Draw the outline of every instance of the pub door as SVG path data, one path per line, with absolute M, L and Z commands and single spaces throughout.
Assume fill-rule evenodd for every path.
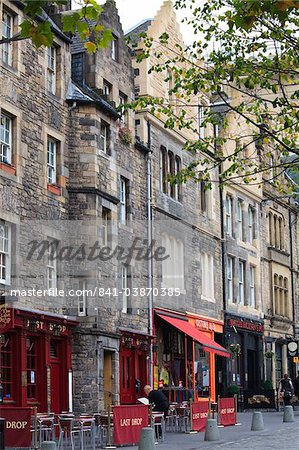
M 62 391 L 61 387 L 62 379 L 62 374 L 61 361 L 59 357 L 60 349 L 60 343 L 55 340 L 51 340 L 50 358 L 51 372 L 51 411 L 57 414 L 61 412 L 63 408 L 62 405 Z
M 134 350 L 126 348 L 122 348 L 120 352 L 120 400 L 121 404 L 135 404 L 135 383 Z

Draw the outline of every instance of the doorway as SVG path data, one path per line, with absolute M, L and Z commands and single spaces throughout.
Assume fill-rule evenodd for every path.
M 109 406 L 113 405 L 114 389 L 114 381 L 113 364 L 113 360 L 114 352 L 112 351 L 104 350 L 104 364 L 103 373 L 104 401 L 104 405 L 105 411 L 107 411 Z
M 256 356 L 257 352 L 254 350 L 249 350 L 248 348 L 247 352 L 247 356 L 248 384 L 248 388 L 250 391 L 255 389 L 258 387 L 257 384 L 257 360 Z
M 51 376 L 51 412 L 57 414 L 61 412 L 63 408 L 62 405 L 62 391 L 61 387 L 62 379 L 61 363 L 60 354 L 60 341 L 52 339 L 50 345 L 50 354 Z
M 121 404 L 131 404 L 135 403 L 135 387 L 134 364 L 134 349 L 126 349 L 121 350 L 120 359 L 120 400 Z

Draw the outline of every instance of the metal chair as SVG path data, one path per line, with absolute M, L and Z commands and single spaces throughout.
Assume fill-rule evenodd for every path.
M 153 423 L 155 432 L 155 436 L 157 440 L 158 441 L 162 441 L 163 443 L 165 436 L 165 422 L 164 413 L 162 412 L 154 412 L 152 413 L 153 419 Z
M 37 418 L 38 430 L 39 441 L 40 445 L 43 441 L 47 441 L 50 440 L 50 441 L 54 440 L 54 416 L 40 416 Z
M 75 439 L 77 435 L 80 445 L 82 449 L 82 439 L 81 426 L 76 423 L 73 417 L 58 416 L 58 420 L 60 433 L 59 434 L 58 446 L 58 450 L 63 450 L 70 446 L 72 450 L 76 449 L 75 448 Z
M 189 409 L 185 407 L 175 407 L 176 412 L 178 421 L 178 428 L 180 432 L 185 431 L 183 432 L 187 433 L 189 424 Z
M 90 416 L 84 415 L 85 416 L 80 416 L 79 420 L 81 436 L 81 445 L 82 450 L 86 450 L 89 446 L 90 447 L 94 450 L 95 450 L 95 439 L 96 435 L 95 426 L 95 418 Z

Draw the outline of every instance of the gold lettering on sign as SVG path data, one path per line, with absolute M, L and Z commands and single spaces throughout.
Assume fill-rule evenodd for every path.
M 9 429 L 18 429 L 16 430 L 24 429 L 27 425 L 27 421 L 6 421 L 6 428 Z

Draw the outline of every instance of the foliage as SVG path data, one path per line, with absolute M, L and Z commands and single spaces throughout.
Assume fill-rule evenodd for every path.
M 234 395 L 238 394 L 239 392 L 239 387 L 236 385 L 233 384 L 229 386 L 228 389 L 228 394 L 233 396 Z
M 128 127 L 121 127 L 119 130 L 119 135 L 121 142 L 125 144 L 125 145 L 129 145 L 132 144 L 133 140 L 132 134 Z
M 241 348 L 240 344 L 236 343 L 237 344 L 231 344 L 230 343 L 229 348 L 228 348 L 232 355 L 232 357 L 239 356 L 241 353 Z
M 197 176 L 197 167 L 201 168 L 202 177 L 211 177 L 212 168 L 219 168 L 222 183 L 230 182 L 260 185 L 266 179 L 283 194 L 289 194 L 294 188 L 283 181 L 282 173 L 288 169 L 297 170 L 299 158 L 298 141 L 299 132 L 298 85 L 299 41 L 298 37 L 299 19 L 298 13 L 299 3 L 294 1 L 219 0 L 196 2 L 192 0 L 176 0 L 176 8 L 191 10 L 193 16 L 187 20 L 193 29 L 197 40 L 186 49 L 177 44 L 174 48 L 170 48 L 171 37 L 165 31 L 156 42 L 151 36 L 142 35 L 143 44 L 135 44 L 137 61 L 152 57 L 151 72 L 165 72 L 165 83 L 173 79 L 168 98 L 141 97 L 135 105 L 137 109 L 147 108 L 158 117 L 162 116 L 166 127 L 192 131 L 198 138 L 189 139 L 185 147 L 194 156 L 194 160 L 180 175 L 183 181 Z M 202 99 L 208 99 L 209 105 L 201 105 L 206 110 L 201 125 L 211 131 L 203 139 L 199 136 L 197 119 L 197 107 Z M 194 114 L 190 116 L 187 112 L 193 105 Z M 218 128 L 219 134 L 212 133 Z
M 264 356 L 269 359 L 272 359 L 273 355 L 274 357 L 274 352 L 270 351 L 266 351 L 268 352 L 265 352 Z
M 263 388 L 266 390 L 272 390 L 273 388 L 273 384 L 271 380 L 265 380 L 263 383 Z
M 101 23 L 101 15 L 103 8 L 98 4 L 96 0 L 80 0 L 80 10 L 69 12 L 62 17 L 62 32 L 73 34 L 78 33 L 79 38 L 83 41 L 86 49 L 89 53 L 94 53 L 97 49 L 106 47 L 113 38 L 111 30 L 105 29 Z M 51 11 L 57 7 L 62 7 L 67 4 L 67 0 L 55 0 L 51 1 L 45 0 L 23 0 L 24 8 L 25 18 L 20 25 L 20 33 L 9 39 L 1 39 L 1 43 L 30 38 L 37 48 L 43 46 L 49 47 L 53 44 L 54 34 L 51 23 Z M 47 12 L 48 17 L 44 16 Z

